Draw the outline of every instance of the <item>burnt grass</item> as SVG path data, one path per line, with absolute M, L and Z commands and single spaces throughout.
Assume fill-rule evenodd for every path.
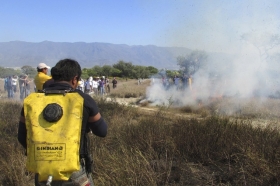
M 101 113 L 109 125 L 107 138 L 101 138 L 91 135 L 91 152 L 94 158 L 93 173 L 95 185 L 168 185 L 280 185 L 280 136 L 278 127 L 269 125 L 265 126 L 253 126 L 251 120 L 261 115 L 255 113 L 251 119 L 248 115 L 249 111 L 238 110 L 239 115 L 237 119 L 221 114 L 215 114 L 211 110 L 217 110 L 218 104 L 201 108 L 201 114 L 206 117 L 198 117 L 186 118 L 166 113 L 167 109 L 161 107 L 155 112 L 146 115 L 140 109 L 130 106 L 124 106 L 114 102 L 108 102 L 101 98 L 97 100 Z M 34 175 L 25 169 L 25 153 L 17 140 L 17 128 L 22 102 L 0 100 L 0 130 L 1 134 L 0 145 L 0 158 L 1 166 L 0 185 L 33 185 Z M 199 109 L 187 107 L 186 112 L 195 112 L 199 115 Z

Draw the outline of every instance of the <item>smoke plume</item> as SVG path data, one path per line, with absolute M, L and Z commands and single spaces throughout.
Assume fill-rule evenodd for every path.
M 252 0 L 239 5 L 243 11 L 238 15 L 233 17 L 225 12 L 225 10 L 204 7 L 205 14 L 201 15 L 202 22 L 193 23 L 192 27 L 184 28 L 184 23 L 177 27 L 179 35 L 174 29 L 169 35 L 172 44 L 175 45 L 176 41 L 180 46 L 185 42 L 184 46 L 191 48 L 205 51 L 208 56 L 207 63 L 192 75 L 192 87 L 182 90 L 178 90 L 174 85 L 167 88 L 163 86 L 162 79 L 157 77 L 153 77 L 153 83 L 147 90 L 147 98 L 151 101 L 157 104 L 169 104 L 172 102 L 182 105 L 188 105 L 197 104 L 198 99 L 201 102 L 217 97 L 250 98 L 255 97 L 263 98 L 274 97 L 280 97 L 280 83 L 279 68 L 280 54 L 279 15 L 276 15 L 276 10 L 272 8 L 275 1 L 267 2 L 266 4 L 256 3 Z M 170 37 L 172 33 L 174 38 Z M 172 78 L 169 83 L 172 84 Z

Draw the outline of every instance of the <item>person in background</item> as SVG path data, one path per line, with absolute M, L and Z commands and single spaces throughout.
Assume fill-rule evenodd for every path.
M 20 99 L 22 100 L 26 97 L 25 93 L 26 95 L 26 81 L 28 77 L 27 75 L 23 75 L 19 76 L 19 83 L 20 95 Z
M 98 85 L 97 78 L 93 78 L 92 85 L 93 91 L 95 95 L 98 95 Z
M 90 89 L 90 93 L 93 93 L 93 77 L 91 76 L 89 77 Z
M 115 77 L 114 77 L 113 81 L 112 79 L 113 88 L 114 90 L 117 86 L 117 81 Z
M 84 92 L 84 84 L 85 84 L 83 79 L 81 77 L 80 80 L 78 82 L 78 87 L 77 88 L 83 92 Z
M 7 91 L 7 86 L 8 78 L 10 77 L 6 76 L 8 77 L 5 77 L 4 82 L 4 91 Z
M 105 79 L 106 87 L 106 91 L 109 95 L 110 91 L 110 86 L 109 79 L 107 78 Z
M 107 94 L 106 85 L 106 80 L 105 76 L 102 76 L 103 82 L 103 95 L 106 95 Z
M 98 87 L 99 85 L 100 95 L 104 95 L 105 93 L 104 88 L 105 84 L 105 80 L 103 78 L 103 76 L 99 82 Z
M 18 78 L 15 74 L 12 78 L 12 82 L 13 92 L 16 93 L 17 91 L 18 82 Z
M 98 89 L 97 90 L 99 96 L 100 94 L 100 81 L 101 81 L 100 77 L 97 77 L 97 81 Z
M 92 82 L 90 78 L 88 78 L 86 82 L 85 89 L 86 90 L 85 93 L 90 94 L 92 91 Z
M 104 120 L 99 112 L 98 106 L 91 96 L 77 89 L 79 79 L 82 73 L 80 65 L 77 61 L 70 59 L 65 59 L 59 61 L 51 70 L 51 75 L 55 82 L 44 89 L 45 93 L 38 93 L 30 94 L 24 101 L 23 107 L 21 111 L 18 129 L 18 140 L 23 147 L 27 150 L 27 169 L 35 173 L 35 186 L 41 186 L 45 185 L 60 186 L 73 185 L 82 186 L 93 186 L 92 171 L 92 159 L 89 146 L 89 138 L 90 130 L 95 136 L 104 137 L 107 135 L 107 124 Z M 57 102 L 53 103 L 54 98 Z M 46 159 L 49 161 L 44 161 Z
M 47 75 L 48 71 L 51 68 L 44 63 L 39 63 L 37 67 L 37 70 L 38 74 L 34 77 L 34 81 L 36 88 L 36 92 L 44 90 L 43 89 L 43 84 L 48 80 L 52 78 L 51 76 Z
M 188 79 L 188 81 L 189 89 L 192 90 L 192 86 L 193 80 L 191 74 Z
M 12 84 L 12 76 L 9 76 L 7 79 L 7 86 L 8 98 L 13 98 L 14 96 L 14 92 Z
M 25 97 L 27 97 L 31 92 L 31 87 L 30 87 L 32 80 L 31 80 L 27 78 L 25 82 Z
M 180 78 L 177 76 L 175 76 L 174 79 L 174 84 L 177 90 L 179 89 L 179 84 Z

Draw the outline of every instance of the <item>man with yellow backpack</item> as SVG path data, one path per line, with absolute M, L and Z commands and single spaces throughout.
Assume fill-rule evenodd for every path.
M 26 165 L 28 170 L 35 173 L 35 186 L 47 185 L 56 186 L 77 186 L 81 185 L 86 186 L 93 186 L 93 181 L 91 175 L 91 167 L 92 161 L 88 146 L 88 134 L 90 131 L 94 134 L 100 137 L 105 137 L 107 134 L 107 124 L 101 116 L 95 101 L 88 95 L 77 89 L 78 83 L 81 76 L 81 67 L 77 61 L 70 59 L 65 59 L 59 61 L 51 70 L 51 74 L 54 82 L 40 92 L 31 93 L 28 97 L 24 99 L 24 103 L 20 118 L 18 132 L 18 139 L 22 146 L 26 149 L 27 155 L 27 160 Z

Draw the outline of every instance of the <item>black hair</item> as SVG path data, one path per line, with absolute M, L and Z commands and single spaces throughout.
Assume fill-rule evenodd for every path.
M 51 74 L 54 81 L 68 81 L 72 80 L 76 75 L 77 77 L 77 81 L 81 76 L 81 72 L 82 74 L 81 68 L 78 62 L 72 59 L 64 59 L 57 62 L 57 63 L 51 70 Z
M 37 72 L 43 72 L 44 68 L 40 69 L 37 67 Z

